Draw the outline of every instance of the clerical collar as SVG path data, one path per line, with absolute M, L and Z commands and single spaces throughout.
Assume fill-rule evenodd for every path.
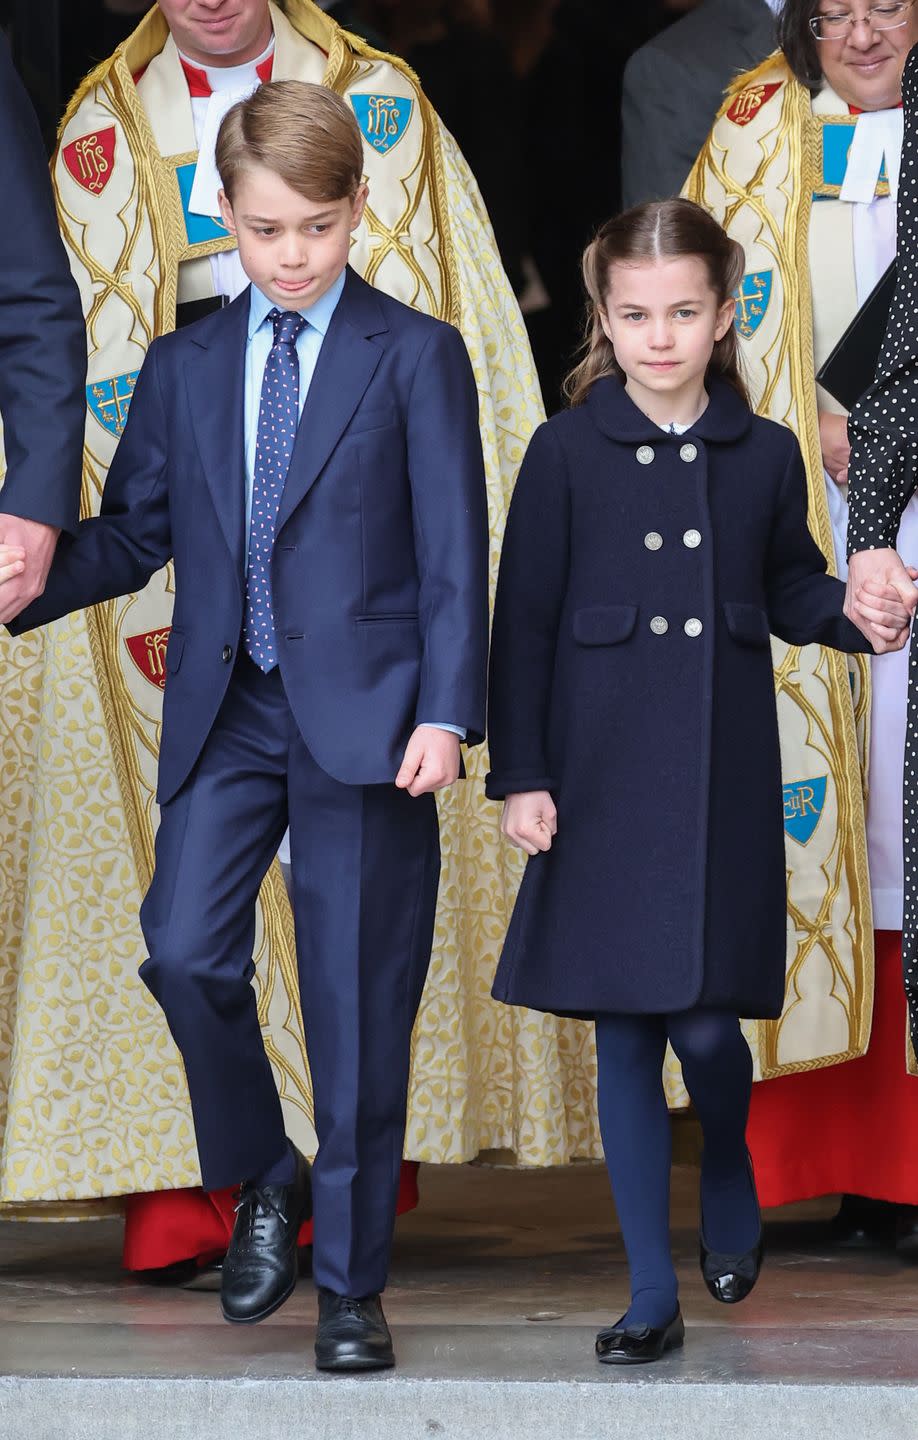
M 179 58 L 188 83 L 191 99 L 202 99 L 223 91 L 238 90 L 252 84 L 256 78 L 263 83 L 268 83 L 272 78 L 275 48 L 275 39 L 273 32 L 269 42 L 263 53 L 252 60 L 240 65 L 228 67 L 200 67 L 179 51 Z

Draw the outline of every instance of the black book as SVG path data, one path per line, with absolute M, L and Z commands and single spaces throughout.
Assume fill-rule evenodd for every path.
M 896 262 L 893 261 L 857 313 L 816 375 L 816 381 L 849 412 L 874 381 L 896 284 Z

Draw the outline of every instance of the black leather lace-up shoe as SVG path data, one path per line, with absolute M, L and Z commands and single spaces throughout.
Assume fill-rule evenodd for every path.
M 298 1272 L 297 1240 L 301 1224 L 312 1216 L 310 1165 L 292 1145 L 297 1171 L 293 1183 L 259 1185 L 249 1181 L 241 1187 L 232 1239 L 223 1265 L 221 1283 L 221 1305 L 224 1318 L 233 1323 L 255 1323 L 272 1314 L 289 1298 L 295 1288 Z

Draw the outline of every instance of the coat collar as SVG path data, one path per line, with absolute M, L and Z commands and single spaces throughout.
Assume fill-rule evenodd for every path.
M 586 409 L 599 429 L 614 440 L 626 443 L 652 443 L 661 441 L 665 433 L 635 405 L 620 382 L 612 377 L 606 377 L 595 384 L 586 401 Z M 713 443 L 732 443 L 742 438 L 752 424 L 752 413 L 734 389 L 723 380 L 713 377 L 708 383 L 709 403 L 705 411 L 681 439 L 696 438 Z

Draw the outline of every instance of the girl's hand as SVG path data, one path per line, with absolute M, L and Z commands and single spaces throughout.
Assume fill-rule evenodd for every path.
M 847 432 L 847 418 L 843 415 L 838 415 L 826 412 L 819 412 L 819 431 L 822 456 L 824 467 L 835 482 L 840 485 L 846 484 L 850 452 L 850 444 Z
M 12 579 L 21 574 L 25 567 L 26 551 L 21 547 L 0 544 L 0 584 Z
M 540 852 L 547 852 L 551 847 L 553 837 L 557 832 L 557 814 L 555 805 L 549 792 L 543 790 L 513 794 L 506 798 L 501 821 L 501 831 L 513 843 L 532 856 Z

